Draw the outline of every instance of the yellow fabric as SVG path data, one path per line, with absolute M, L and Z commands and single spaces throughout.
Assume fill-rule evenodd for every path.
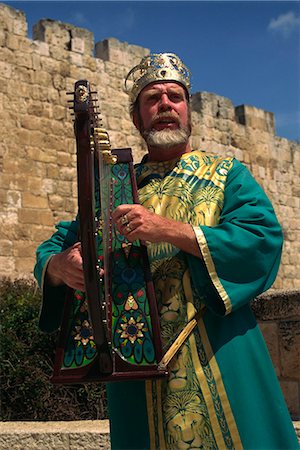
M 200 225 L 214 226 L 218 223 L 224 199 L 224 190 L 227 174 L 232 164 L 232 158 L 226 159 L 200 152 L 184 154 L 180 161 L 176 160 L 162 163 L 146 163 L 138 178 L 140 204 L 159 215 L 192 224 L 200 247 Z M 158 442 L 157 432 L 153 424 L 150 426 L 151 448 L 187 449 L 190 445 L 194 448 L 225 448 L 224 434 L 219 425 L 214 405 L 215 400 L 207 386 L 207 374 L 204 374 L 193 333 L 169 364 L 169 376 L 167 382 L 162 384 L 161 399 L 155 401 L 162 404 L 163 418 L 165 432 L 164 439 L 160 432 Z M 150 244 L 148 251 L 156 294 L 161 317 L 161 326 L 164 349 L 166 350 L 188 321 L 196 312 L 187 262 L 182 252 L 168 243 Z M 223 409 L 230 418 L 231 432 L 235 439 L 235 448 L 241 448 L 239 437 L 217 366 L 213 357 L 213 372 L 216 382 L 216 388 L 223 402 Z M 157 414 L 153 407 L 153 399 L 161 396 L 155 382 L 147 382 L 147 399 L 149 416 Z M 201 319 L 202 326 L 198 328 L 206 348 L 210 348 L 205 328 Z M 228 308 L 231 301 L 223 295 Z

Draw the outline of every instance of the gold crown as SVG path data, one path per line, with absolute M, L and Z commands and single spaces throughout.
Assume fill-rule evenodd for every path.
M 150 83 L 162 81 L 170 81 L 177 82 L 184 86 L 189 95 L 190 85 L 191 87 L 190 80 L 191 74 L 188 68 L 183 63 L 178 56 L 172 53 L 162 53 L 158 54 L 154 53 L 155 54 L 150 54 L 144 57 L 139 64 L 132 68 L 126 77 L 125 82 L 125 91 L 129 94 L 131 102 L 134 103 L 142 89 Z

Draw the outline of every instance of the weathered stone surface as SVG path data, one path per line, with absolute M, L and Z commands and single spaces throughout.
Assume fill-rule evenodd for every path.
M 0 450 L 83 450 L 110 450 L 109 424 L 107 420 L 97 421 L 51 422 L 2 422 L 0 429 Z M 294 426 L 300 442 L 300 422 L 295 420 Z
M 288 408 L 291 415 L 292 419 L 296 420 L 300 420 L 300 397 L 299 382 L 290 380 L 284 381 L 283 380 L 279 382 Z M 300 431 L 300 429 L 297 430 Z M 298 426 L 300 425 L 299 423 Z M 300 437 L 300 432 L 299 435 Z
M 292 320 L 284 321 L 279 321 L 279 334 L 280 350 L 282 366 L 282 375 L 295 380 L 300 378 L 300 321 L 298 316 L 298 319 L 293 321 Z
M 97 450 L 101 449 L 106 450 L 110 450 L 109 425 L 108 420 L 100 420 L 96 421 L 51 422 L 2 422 L 0 425 L 0 450 L 83 450 Z
M 289 318 L 300 317 L 300 291 L 281 291 L 279 293 L 271 292 L 263 294 L 253 300 L 251 306 L 256 316 L 260 320 L 271 320 Z
M 279 350 L 279 341 L 278 324 L 273 322 L 259 322 L 259 326 L 262 333 L 270 354 L 277 376 L 280 376 L 281 372 L 281 364 Z

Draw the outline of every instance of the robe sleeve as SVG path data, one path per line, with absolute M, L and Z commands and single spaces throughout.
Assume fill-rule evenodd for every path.
M 34 270 L 34 275 L 38 282 L 38 283 L 42 290 L 42 301 L 39 320 L 39 326 L 42 331 L 48 332 L 52 332 L 58 329 L 61 323 L 66 293 L 66 285 L 56 286 L 51 286 L 46 283 L 45 276 L 48 263 L 53 255 L 65 250 L 78 241 L 78 221 L 73 221 L 71 222 L 60 222 L 56 227 L 57 231 L 53 234 L 51 238 L 44 242 L 37 248 L 36 255 L 36 264 Z
M 234 159 L 233 165 L 228 174 L 224 195 L 224 204 L 218 225 L 213 227 L 206 226 L 194 227 L 195 234 L 204 260 L 189 255 L 188 257 L 193 286 L 202 302 L 217 315 L 225 315 L 244 305 L 259 294 L 271 287 L 276 277 L 280 262 L 282 247 L 282 232 L 271 203 L 261 187 L 254 179 L 246 167 Z

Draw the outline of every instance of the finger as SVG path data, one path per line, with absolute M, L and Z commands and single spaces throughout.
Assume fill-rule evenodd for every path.
M 120 205 L 114 210 L 112 214 L 112 218 L 114 222 L 117 222 L 121 217 L 122 216 L 129 213 L 131 209 L 132 205 L 124 204 L 125 205 Z

